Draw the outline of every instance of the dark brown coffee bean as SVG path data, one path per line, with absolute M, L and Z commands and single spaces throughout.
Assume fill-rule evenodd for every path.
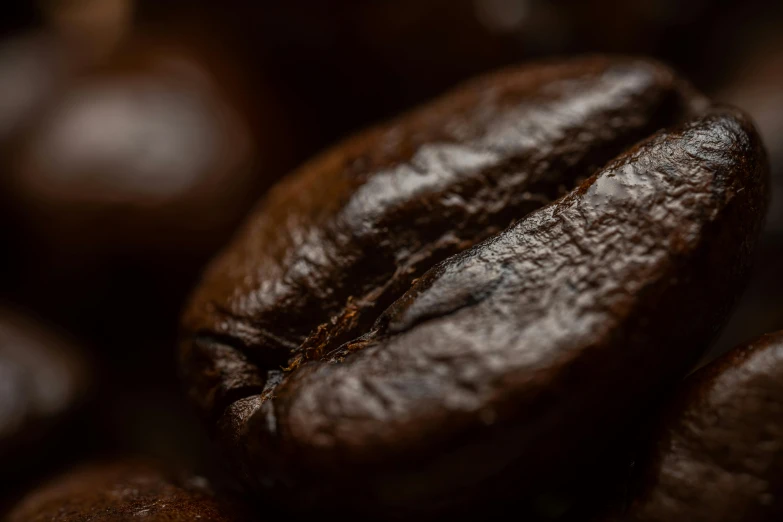
M 768 522 L 780 520 L 783 515 L 783 416 L 783 331 L 764 336 L 749 344 L 736 348 L 688 378 L 673 399 L 654 434 L 654 443 L 641 463 L 642 490 L 627 513 L 615 519 L 631 522 Z
M 113 29 L 119 31 L 127 28 L 118 19 L 128 2 L 122 1 L 116 3 L 96 17 L 99 1 L 79 2 L 77 6 L 67 2 L 46 2 L 47 11 L 51 10 L 57 22 L 3 40 L 0 44 L 0 75 L 3 79 L 3 85 L 0 91 L 0 162 L 4 163 L 3 169 L 7 170 L 6 159 L 23 135 L 46 111 L 50 104 L 55 103 L 62 91 L 72 86 L 78 76 L 92 67 L 99 65 L 119 39 L 119 35 L 112 37 L 105 33 Z M 112 45 L 98 40 L 112 40 Z M 95 39 L 100 34 L 102 38 Z
M 13 174 L 12 186 L 28 205 L 39 212 L 59 212 L 68 217 L 62 207 L 83 208 L 80 216 L 71 218 L 83 222 L 92 214 L 116 221 L 121 210 L 130 216 L 125 219 L 154 219 L 141 211 L 147 206 L 149 214 L 157 214 L 162 229 L 170 226 L 165 219 L 174 203 L 178 205 L 180 214 L 186 214 L 207 189 L 233 169 L 242 168 L 249 152 L 248 135 L 230 108 L 217 97 L 208 77 L 191 60 L 173 54 L 153 56 L 147 66 L 82 80 L 81 85 L 65 94 L 56 106 L 43 120 L 27 142 Z M 107 229 L 106 234 L 121 235 L 129 225 L 122 227 L 97 219 L 87 224 Z M 65 241 L 90 241 L 97 232 L 87 229 L 81 237 L 69 233 Z M 146 234 L 137 241 L 155 241 L 155 234 Z M 237 190 L 238 181 L 221 190 Z
M 216 211 L 197 220 L 197 215 L 210 206 L 212 198 L 227 197 L 224 192 L 239 198 L 248 188 L 247 168 L 251 154 L 249 134 L 231 107 L 221 100 L 207 74 L 187 57 L 165 52 L 148 57 L 150 63 L 129 65 L 129 69 L 84 79 L 79 86 L 64 94 L 27 139 L 10 176 L 10 190 L 22 200 L 19 204 L 29 215 L 34 231 L 59 229 L 43 240 L 64 242 L 63 251 L 93 249 L 86 258 L 106 250 L 128 252 L 166 243 L 166 237 L 181 219 L 184 224 L 176 242 L 186 249 L 190 246 L 187 235 L 202 241 L 207 233 L 231 218 L 221 215 L 235 211 L 216 204 Z
M 142 519 L 152 522 L 196 521 L 217 522 L 246 520 L 238 507 L 224 503 L 215 498 L 205 479 L 198 477 L 181 477 L 161 470 L 151 464 L 131 461 L 82 467 L 57 478 L 26 496 L 8 516 L 8 522 L 74 522 L 88 520 L 98 522 L 118 522 Z
M 93 60 L 98 61 L 110 55 L 131 30 L 133 25 L 135 0 L 112 0 L 108 2 L 101 0 L 82 0 L 78 2 L 72 2 L 68 0 L 45 0 L 38 3 L 41 13 L 49 26 L 69 40 Z
M 77 349 L 38 323 L 7 310 L 1 310 L 0 315 L 0 463 L 0 479 L 7 479 L 18 471 L 19 466 L 41 465 L 43 439 L 56 439 L 59 434 L 57 429 L 77 408 L 84 398 L 90 383 L 88 366 Z M 25 460 L 32 455 L 37 455 L 32 463 Z
M 384 509 L 384 515 L 459 504 L 471 492 L 501 478 L 521 489 L 552 473 L 574 453 L 589 453 L 604 434 L 616 428 L 653 387 L 684 372 L 722 322 L 743 280 L 766 205 L 767 161 L 754 129 L 739 112 L 717 108 L 693 117 L 705 104 L 664 67 L 647 61 L 596 57 L 510 70 L 484 78 L 390 124 L 351 139 L 308 164 L 273 189 L 230 247 L 211 265 L 186 314 L 181 354 L 183 372 L 190 396 L 212 422 L 244 478 L 258 490 L 272 487 L 296 498 L 296 508 Z
M 155 35 L 133 40 L 107 64 L 83 78 L 59 96 L 14 149 L 9 168 L 0 179 L 3 200 L 17 234 L 11 255 L 19 260 L 15 276 L 18 297 L 28 305 L 56 315 L 57 320 L 91 334 L 108 301 L 123 306 L 135 315 L 148 311 L 146 325 L 160 317 L 167 326 L 180 310 L 182 297 L 200 267 L 220 245 L 273 177 L 286 150 L 284 125 L 279 125 L 278 111 L 262 88 L 256 90 L 251 104 L 237 66 L 206 38 L 195 43 L 171 41 Z M 105 323 L 124 314 L 113 307 Z M 157 298 L 149 300 L 148 285 L 157 286 Z M 71 295 L 81 295 L 76 307 Z M 120 328 L 115 321 L 108 330 Z
M 41 32 L 18 37 L 4 41 L 0 47 L 0 74 L 5 85 L 0 93 L 0 147 L 4 149 L 9 146 L 9 142 L 36 118 L 49 102 L 64 88 L 75 71 L 76 61 L 69 53 L 67 43 L 55 35 Z

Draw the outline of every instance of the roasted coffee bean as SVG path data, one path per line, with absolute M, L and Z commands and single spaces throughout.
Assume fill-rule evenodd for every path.
M 131 461 L 81 467 L 53 480 L 39 489 L 27 495 L 7 517 L 8 522 L 36 522 L 40 521 L 73 522 L 86 520 L 112 522 L 142 519 L 152 522 L 165 521 L 192 521 L 217 522 L 246 520 L 240 507 L 216 499 L 206 480 L 200 477 L 182 477 L 162 470 L 150 463 Z
M 310 162 L 273 189 L 230 246 L 208 269 L 183 319 L 182 369 L 189 395 L 207 417 L 238 473 L 256 490 L 275 490 L 297 510 L 381 511 L 386 518 L 411 510 L 444 509 L 482 497 L 485 489 L 524 489 L 566 468 L 571 457 L 591 453 L 655 388 L 684 373 L 719 327 L 741 287 L 766 206 L 768 164 L 756 132 L 745 117 L 733 109 L 711 108 L 665 67 L 643 60 L 595 57 L 512 69 L 480 79 L 398 120 L 355 137 Z
M 111 15 L 123 4 L 122 0 L 102 14 L 112 16 L 82 16 L 88 12 L 73 16 L 80 9 L 89 7 L 83 3 L 68 6 L 72 11 L 60 14 L 79 27 L 65 28 L 56 23 L 7 38 L 0 42 L 0 77 L 4 78 L 0 92 L 0 162 L 5 163 L 5 158 L 19 142 L 23 133 L 37 121 L 46 111 L 50 104 L 55 103 L 62 91 L 72 86 L 78 76 L 93 67 L 97 66 L 114 47 L 113 45 L 100 45 L 96 42 L 84 42 L 107 25 L 121 25 L 113 22 L 120 15 Z M 55 11 L 65 9 L 67 2 L 52 2 L 51 9 Z M 88 4 L 94 12 L 99 0 Z M 3 164 L 3 170 L 7 169 L 8 165 Z
M 53 34 L 41 32 L 17 37 L 4 41 L 0 47 L 0 73 L 3 79 L 3 88 L 0 92 L 0 151 L 9 146 L 9 142 L 36 118 L 45 107 L 67 84 L 77 67 L 75 57 L 70 55 L 67 43 Z
M 210 213 L 197 220 L 196 216 L 211 205 L 209 198 L 225 197 L 224 191 L 239 197 L 247 187 L 249 175 L 244 173 L 250 161 L 250 137 L 231 107 L 220 99 L 205 72 L 187 58 L 163 51 L 163 55 L 151 55 L 149 63 L 128 65 L 129 71 L 112 72 L 85 79 L 63 96 L 26 140 L 9 177 L 10 191 L 22 200 L 18 206 L 29 213 L 30 228 L 35 230 L 58 228 L 60 232 L 42 238 L 50 242 L 60 241 L 80 253 L 85 249 L 131 252 L 166 243 L 160 236 L 171 232 L 173 221 L 184 221 L 180 234 L 201 240 L 215 227 L 230 219 L 219 212 Z M 189 247 L 183 236 L 174 243 Z
M 615 519 L 630 522 L 770 522 L 780 520 L 783 515 L 783 460 L 783 420 L 780 414 L 783 407 L 783 331 L 761 337 L 746 345 L 734 349 L 688 378 L 676 394 L 659 423 L 650 450 L 637 465 L 641 470 L 641 490 L 628 511 Z
M 52 34 L 34 33 L 2 41 L 0 45 L 0 76 L 4 80 L 0 92 L 0 173 L 8 170 L 7 157 L 16 144 L 16 139 L 34 120 L 53 98 L 67 83 L 69 77 L 73 75 L 73 64 L 63 42 Z M 9 225 L 13 219 L 13 212 L 9 212 L 10 204 L 4 200 L 0 206 L 0 242 L 5 252 L 13 252 L 12 241 L 14 235 L 13 226 Z M 5 290 L 12 282 L 9 274 L 14 273 L 14 263 L 11 255 L 5 254 L 0 260 L 0 290 Z M 0 176 L 1 183 L 5 174 Z
M 46 24 L 79 47 L 85 55 L 97 61 L 109 56 L 130 32 L 133 26 L 133 14 L 135 0 L 82 0 L 75 2 L 68 0 L 43 0 L 38 3 Z
M 24 459 L 36 454 L 40 459 L 43 455 L 44 439 L 55 439 L 60 435 L 57 429 L 78 408 L 89 388 L 90 378 L 88 365 L 79 350 L 42 325 L 9 310 L 1 310 L 0 315 L 0 463 L 0 481 L 8 479 L 19 470 L 19 466 L 31 467 Z
M 17 145 L 1 180 L 4 207 L 11 217 L 15 238 L 10 256 L 17 259 L 15 299 L 55 317 L 59 321 L 92 336 L 97 316 L 110 332 L 120 327 L 110 320 L 126 313 L 113 307 L 122 306 L 135 316 L 148 311 L 145 322 L 174 323 L 184 294 L 203 263 L 218 248 L 271 179 L 285 147 L 283 125 L 278 125 L 277 110 L 260 87 L 252 105 L 245 94 L 239 68 L 207 39 L 191 44 L 153 35 L 136 38 L 106 64 L 63 92 Z M 151 300 L 146 290 L 150 284 L 157 286 L 159 297 Z M 280 144 L 267 139 L 279 131 Z M 81 296 L 75 307 L 72 295 Z

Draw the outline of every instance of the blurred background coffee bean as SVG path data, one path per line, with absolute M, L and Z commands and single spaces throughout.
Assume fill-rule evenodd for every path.
M 123 311 L 134 313 L 136 323 L 130 333 L 161 318 L 168 326 L 171 315 L 160 317 L 159 312 L 171 313 L 203 262 L 221 245 L 264 187 L 279 176 L 285 163 L 285 122 L 259 88 L 245 95 L 240 66 L 233 67 L 231 55 L 213 57 L 215 66 L 192 46 L 148 36 L 131 40 L 109 61 L 79 79 L 59 94 L 9 151 L 3 182 L 17 240 L 20 268 L 15 277 L 21 295 L 49 307 L 54 315 L 63 314 L 63 322 L 82 328 L 106 328 L 110 335 L 118 325 L 128 326 Z M 158 297 L 148 298 L 153 288 Z M 74 306 L 74 294 L 81 296 Z
M 67 42 L 55 33 L 39 31 L 11 38 L 2 42 L 0 49 L 0 72 L 3 80 L 0 90 L 0 142 L 5 149 L 14 136 L 24 131 L 26 126 L 43 110 L 60 89 L 64 88 L 68 78 L 73 75 L 76 63 L 69 51 Z
M 67 85 L 74 76 L 99 62 L 113 51 L 129 30 L 130 22 L 129 2 L 122 0 L 111 0 L 104 2 L 93 1 L 84 3 L 94 7 L 102 4 L 101 17 L 78 12 L 69 4 L 69 10 L 57 10 L 47 1 L 45 9 L 35 9 L 33 2 L 12 2 L 11 15 L 3 17 L 3 22 L 15 24 L 7 29 L 0 28 L 5 39 L 0 43 L 0 76 L 3 80 L 0 86 L 0 147 L 5 155 L 14 138 L 21 134 Z M 24 12 L 24 21 L 15 19 L 13 13 Z
M 9 168 L 9 159 L 22 136 L 77 74 L 86 64 L 75 48 L 57 33 L 40 29 L 9 37 L 0 43 L 0 140 L 0 186 L 5 193 L 5 182 Z M 14 278 L 12 267 L 18 263 L 17 252 L 12 245 L 15 226 L 10 201 L 0 193 L 2 200 L 0 207 L 0 244 L 6 254 L 0 258 L 0 291 L 6 291 Z
M 192 271 L 222 234 L 228 234 L 251 190 L 252 142 L 249 131 L 232 108 L 222 101 L 198 64 L 166 51 L 136 65 L 134 55 L 128 65 L 91 74 L 60 95 L 56 103 L 41 117 L 13 152 L 5 179 L 7 196 L 13 209 L 21 245 L 17 252 L 28 254 L 20 271 L 30 270 L 30 278 L 16 277 L 25 295 L 38 300 L 38 293 L 47 293 L 46 305 L 71 316 L 69 320 L 93 322 L 107 314 L 115 315 L 141 292 L 148 294 L 155 286 L 154 273 L 165 283 Z M 143 315 L 159 306 L 161 297 L 145 303 L 135 313 Z M 171 290 L 157 288 L 165 300 Z M 80 302 L 74 307 L 72 297 L 78 291 Z M 113 289 L 114 282 L 126 286 Z

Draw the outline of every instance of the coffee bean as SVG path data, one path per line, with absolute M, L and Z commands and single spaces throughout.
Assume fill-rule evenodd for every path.
M 616 519 L 631 522 L 685 521 L 692 522 L 761 522 L 779 520 L 783 513 L 783 464 L 780 457 L 783 446 L 783 424 L 780 413 L 783 406 L 783 331 L 761 337 L 746 345 L 736 348 L 688 378 L 676 394 L 661 419 L 648 452 L 637 465 L 641 470 L 641 490 L 628 511 Z
M 256 88 L 250 104 L 237 64 L 223 54 L 223 49 L 205 37 L 192 44 L 150 33 L 134 38 L 101 67 L 80 78 L 56 97 L 8 152 L 8 166 L 0 180 L 2 200 L 13 232 L 14 297 L 76 330 L 94 336 L 96 319 L 111 333 L 122 327 L 115 320 L 126 313 L 146 314 L 145 325 L 164 323 L 168 331 L 181 306 L 181 300 L 203 262 L 220 246 L 276 172 L 286 147 L 275 104 L 263 87 Z M 147 290 L 151 286 L 158 288 L 158 298 L 150 299 Z M 80 297 L 76 307 L 71 296 L 77 292 Z
M 42 32 L 28 34 L 4 41 L 0 47 L 0 72 L 4 79 L 4 88 L 0 96 L 0 151 L 10 147 L 15 137 L 33 122 L 62 89 L 66 87 L 79 68 L 80 62 L 64 40 L 56 35 Z
M 111 522 L 142 519 L 152 522 L 161 521 L 192 521 L 217 522 L 247 520 L 242 514 L 241 508 L 216 499 L 205 479 L 193 476 L 184 477 L 164 471 L 149 463 L 137 461 L 128 461 L 97 465 L 84 466 L 57 478 L 26 496 L 7 518 L 8 522 L 56 521 L 63 522 L 90 520 Z
M 0 179 L 0 194 L 3 198 L 0 207 L 0 243 L 7 254 L 0 259 L 0 291 L 4 291 L 16 281 L 12 274 L 17 274 L 15 254 L 19 251 L 13 246 L 13 239 L 17 234 L 14 223 L 14 203 L 3 196 L 7 192 L 4 182 L 9 168 L 8 159 L 18 145 L 22 136 L 68 84 L 82 67 L 81 61 L 66 41 L 56 35 L 41 31 L 18 36 L 0 43 L 0 75 L 3 79 L 3 86 L 0 90 L 0 168 L 2 172 Z
M 187 225 L 179 230 L 183 236 L 191 235 L 201 239 L 216 226 L 231 219 L 215 213 L 196 221 L 194 215 L 210 205 L 208 191 L 214 199 L 223 196 L 223 192 L 247 190 L 247 166 L 251 152 L 249 135 L 233 109 L 220 98 L 210 78 L 198 62 L 175 51 L 145 50 L 134 56 L 115 70 L 81 80 L 80 85 L 63 95 L 27 138 L 9 176 L 10 187 L 30 216 L 26 222 L 34 232 L 45 226 L 61 228 L 60 234 L 43 238 L 50 242 L 61 241 L 80 253 L 89 246 L 105 256 L 102 250 L 130 252 L 166 242 L 160 236 L 174 228 L 172 221 L 183 220 Z M 179 237 L 184 249 L 191 245 Z
M 228 248 L 208 269 L 183 319 L 182 370 L 190 397 L 204 413 L 238 473 L 257 491 L 270 490 L 302 511 L 382 512 L 386 518 L 412 511 L 442 510 L 483 497 L 487 490 L 528 488 L 565 468 L 573 455 L 590 453 L 660 386 L 685 373 L 720 326 L 743 283 L 767 202 L 767 159 L 752 124 L 737 110 L 712 107 L 665 67 L 643 60 L 594 57 L 513 69 L 482 78 L 398 120 L 355 137 L 312 160 L 273 189 Z

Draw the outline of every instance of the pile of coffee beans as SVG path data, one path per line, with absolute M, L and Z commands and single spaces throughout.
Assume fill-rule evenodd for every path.
M 169 521 L 257 522 L 282 515 L 291 520 L 504 520 L 590 522 L 773 522 L 783 518 L 783 307 L 778 266 L 783 259 L 783 43 L 783 9 L 759 1 L 643 2 L 503 0 L 289 1 L 42 0 L 15 4 L 0 27 L 0 269 L 0 519 L 12 522 Z

